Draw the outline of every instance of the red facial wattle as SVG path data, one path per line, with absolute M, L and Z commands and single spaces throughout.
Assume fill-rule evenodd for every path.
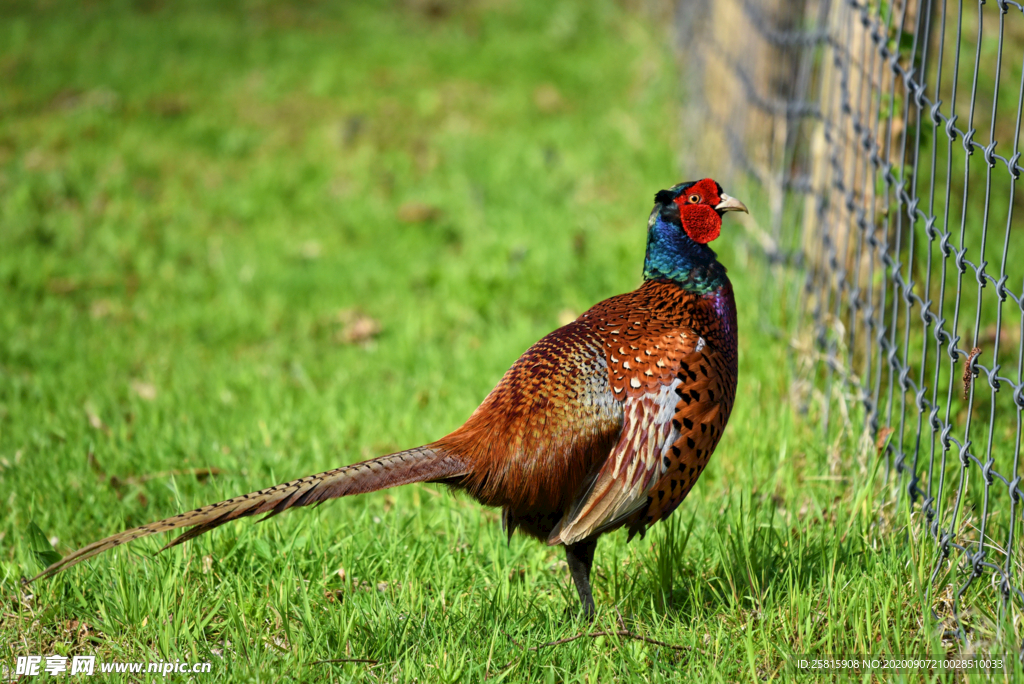
M 674 200 L 679 208 L 681 224 L 688 236 L 695 241 L 705 245 L 719 237 L 722 225 L 721 215 L 714 209 L 721 201 L 718 184 L 713 179 L 704 179 L 694 184 L 679 197 Z
M 680 214 L 681 224 L 688 236 L 696 242 L 706 244 L 719 237 L 722 225 L 722 218 L 713 207 L 702 203 L 697 204 L 688 204 L 680 207 Z

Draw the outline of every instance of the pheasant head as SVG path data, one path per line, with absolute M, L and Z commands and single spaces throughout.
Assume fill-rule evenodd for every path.
M 648 223 L 648 239 L 644 270 L 644 280 L 662 279 L 675 281 L 698 292 L 708 292 L 724 283 L 725 268 L 717 262 L 717 254 L 707 245 L 720 235 L 723 215 L 730 211 L 748 211 L 743 203 L 725 193 L 717 182 L 711 179 L 704 179 L 699 181 L 682 183 L 656 193 L 655 204 Z

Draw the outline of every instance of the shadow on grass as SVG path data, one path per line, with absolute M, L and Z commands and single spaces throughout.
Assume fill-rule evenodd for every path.
M 862 538 L 856 534 L 844 534 L 845 525 L 830 514 L 820 515 L 804 511 L 799 514 L 784 514 L 775 499 L 743 493 L 738 499 L 730 498 L 711 516 L 699 520 L 695 512 L 688 521 L 680 516 L 672 517 L 654 543 L 654 553 L 643 554 L 644 571 L 638 578 L 638 590 L 625 595 L 627 606 L 634 611 L 650 604 L 650 596 L 655 597 L 655 607 L 667 616 L 684 618 L 735 610 L 760 611 L 769 599 L 777 602 L 795 591 L 814 590 L 837 566 L 849 573 L 866 572 L 871 562 L 867 559 Z

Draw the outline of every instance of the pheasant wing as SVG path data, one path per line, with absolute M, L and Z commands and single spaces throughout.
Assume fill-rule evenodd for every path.
M 620 438 L 590 486 L 583 489 L 548 541 L 552 544 L 577 542 L 629 522 L 634 533 L 668 514 L 684 499 L 704 468 L 721 435 L 734 400 L 735 362 L 690 329 L 666 332 L 655 339 L 630 339 L 621 330 L 610 355 L 612 389 L 617 397 L 623 397 L 624 420 Z

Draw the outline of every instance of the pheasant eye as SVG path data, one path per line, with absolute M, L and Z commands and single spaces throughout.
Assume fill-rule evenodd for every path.
M 690 203 L 698 203 L 700 200 L 700 196 L 695 194 L 694 195 L 690 195 L 688 199 Z

